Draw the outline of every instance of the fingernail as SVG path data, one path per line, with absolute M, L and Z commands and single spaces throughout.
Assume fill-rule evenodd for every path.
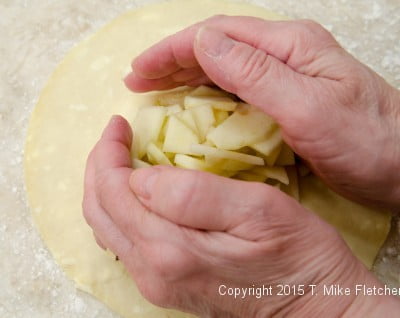
M 232 49 L 236 42 L 230 38 L 224 33 L 208 27 L 201 27 L 197 33 L 196 40 L 197 44 L 201 50 L 205 51 L 205 54 L 213 58 L 220 58 L 224 56 Z
M 112 116 L 109 122 L 109 125 L 113 124 L 119 119 L 119 115 L 112 115 Z
M 124 83 L 125 82 L 131 78 L 131 77 L 135 76 L 135 73 L 132 71 L 131 71 L 125 75 L 123 79 Z
M 133 171 L 130 178 L 130 185 L 135 194 L 140 197 L 144 199 L 150 199 L 156 182 L 159 174 L 159 170 L 155 168 L 142 168 Z
M 118 122 L 119 116 L 117 115 L 113 115 L 110 119 L 106 127 L 103 131 L 101 136 L 104 137 L 108 132 L 111 126 L 112 127 L 116 122 L 117 120 Z
M 104 250 L 108 249 L 105 247 L 105 246 L 96 235 L 94 235 L 97 245 Z

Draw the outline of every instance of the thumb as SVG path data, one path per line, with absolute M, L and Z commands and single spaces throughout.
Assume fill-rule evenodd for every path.
M 198 171 L 182 169 L 164 166 L 153 167 L 134 170 L 130 179 L 130 186 L 132 190 L 144 206 L 152 212 L 176 224 L 186 227 L 210 231 L 228 232 L 244 239 L 255 240 L 264 234 L 263 226 L 277 228 L 282 226 L 286 229 L 291 229 L 291 233 L 302 231 L 316 220 L 315 216 L 301 207 L 299 203 L 277 189 L 262 183 L 238 181 Z
M 198 61 L 204 71 L 213 82 L 222 88 L 235 94 L 247 102 L 252 104 L 262 109 L 279 122 L 287 114 L 288 108 L 292 112 L 293 105 L 297 105 L 298 101 L 304 98 L 304 91 L 302 83 L 310 79 L 306 76 L 296 72 L 282 61 L 260 49 L 258 49 L 245 43 L 236 41 L 220 31 L 209 27 L 201 27 L 198 32 L 195 40 L 194 51 Z

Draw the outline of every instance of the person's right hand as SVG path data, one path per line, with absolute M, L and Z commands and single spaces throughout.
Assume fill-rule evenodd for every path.
M 110 249 L 119 259 L 136 282 L 141 293 L 152 303 L 162 307 L 174 308 L 193 313 L 205 318 L 272 317 L 372 317 L 392 316 L 400 312 L 400 304 L 395 297 L 381 296 L 384 286 L 356 259 L 334 228 L 306 209 L 296 201 L 272 186 L 256 182 L 248 182 L 229 179 L 203 172 L 164 166 L 159 166 L 133 170 L 131 164 L 132 132 L 127 121 L 117 115 L 112 119 L 89 156 L 85 173 L 83 210 L 85 218 L 94 231 L 95 238 L 101 247 Z M 357 286 L 382 290 L 373 296 L 357 292 Z M 326 289 L 343 291 L 348 288 L 351 294 L 327 295 Z
M 322 26 L 309 21 L 274 22 L 248 17 L 216 16 L 186 29 L 165 39 L 142 54 L 132 64 L 133 72 L 126 77 L 125 83 L 133 91 L 163 90 L 186 84 L 193 86 L 213 83 L 262 109 L 281 125 L 285 141 L 301 156 L 308 161 L 313 171 L 318 175 L 333 189 L 351 199 L 394 207 L 400 207 L 400 93 L 385 82 L 382 78 L 348 54 Z

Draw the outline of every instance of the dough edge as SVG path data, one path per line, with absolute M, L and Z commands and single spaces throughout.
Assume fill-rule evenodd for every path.
M 130 64 L 130 60 L 144 49 L 167 35 L 214 14 L 249 15 L 270 19 L 285 19 L 263 8 L 252 5 L 223 0 L 172 0 L 132 10 L 120 16 L 92 36 L 80 43 L 69 52 L 52 75 L 32 115 L 29 126 L 25 151 L 25 175 L 28 198 L 34 219 L 43 240 L 57 261 L 69 277 L 74 280 L 79 288 L 92 294 L 125 318 L 144 317 L 193 317 L 188 314 L 157 308 L 142 298 L 121 264 L 115 261 L 113 257 L 104 252 L 95 244 L 91 231 L 84 221 L 81 210 L 83 171 L 87 155 L 112 113 L 119 113 L 131 121 L 139 105 L 146 105 L 152 100 L 150 95 L 137 95 L 129 93 L 120 81 Z M 389 226 L 390 217 L 385 214 L 374 215 L 386 234 L 377 237 L 372 250 L 376 253 L 386 236 Z M 134 34 L 135 42 L 131 44 L 132 31 L 144 29 L 142 25 L 146 25 L 145 35 Z M 88 74 L 77 76 L 84 66 L 89 66 Z M 101 77 L 110 69 L 112 76 Z M 84 85 L 91 87 L 83 92 Z M 123 47 L 124 52 L 115 52 Z M 365 263 L 372 262 L 369 258 Z

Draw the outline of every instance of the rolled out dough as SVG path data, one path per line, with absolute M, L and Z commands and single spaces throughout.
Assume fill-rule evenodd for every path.
M 81 210 L 83 174 L 87 155 L 101 134 L 102 130 L 112 114 L 120 114 L 129 120 L 133 119 L 138 107 L 152 102 L 152 96 L 134 94 L 125 89 L 122 78 L 129 69 L 131 60 L 146 48 L 163 38 L 189 25 L 215 14 L 245 15 L 256 16 L 268 19 L 281 19 L 278 15 L 258 7 L 222 0 L 173 0 L 132 11 L 122 15 L 93 36 L 72 49 L 55 71 L 43 92 L 31 118 L 25 152 L 25 172 L 28 197 L 34 219 L 44 241 L 56 260 L 70 278 L 76 282 L 77 287 L 95 296 L 125 318 L 144 317 L 191 317 L 187 314 L 157 308 L 144 300 L 121 264 L 97 247 L 90 228 L 85 223 Z M 322 185 L 309 180 L 304 193 L 305 205 L 318 209 L 319 214 L 338 227 L 353 250 L 366 265 L 370 266 L 389 229 L 389 215 L 355 205 L 327 191 Z M 333 207 L 338 207 L 337 211 L 329 211 Z

